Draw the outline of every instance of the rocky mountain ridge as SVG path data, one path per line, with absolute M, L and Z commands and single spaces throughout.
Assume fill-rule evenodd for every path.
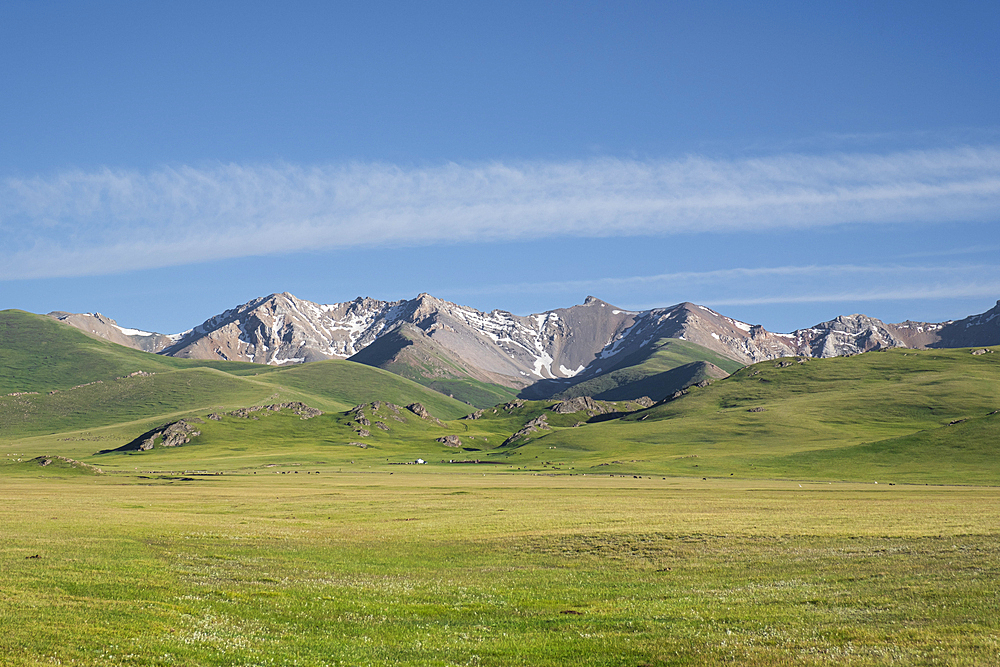
M 166 335 L 121 328 L 115 321 L 98 314 L 49 313 L 53 317 L 118 343 L 169 356 L 244 361 L 277 365 L 345 358 L 390 369 L 393 363 L 406 365 L 424 378 L 464 378 L 521 389 L 543 381 L 550 387 L 580 382 L 617 368 L 656 341 L 671 339 L 687 341 L 742 364 L 789 356 L 832 357 L 892 347 L 958 347 L 1000 344 L 1000 301 L 992 310 L 954 322 L 934 323 L 910 322 L 890 324 L 862 315 L 843 316 L 783 335 L 720 314 L 704 306 L 688 303 L 643 311 L 625 311 L 592 296 L 579 305 L 521 317 L 502 310 L 485 312 L 422 294 L 411 300 L 383 301 L 365 297 L 341 303 L 319 304 L 282 293 L 261 297 L 213 317 L 183 334 Z

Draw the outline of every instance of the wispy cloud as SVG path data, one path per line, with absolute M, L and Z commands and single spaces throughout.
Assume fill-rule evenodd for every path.
M 993 279 L 988 282 L 965 282 L 903 287 L 881 287 L 851 291 L 837 291 L 806 294 L 784 294 L 756 297 L 723 297 L 711 300 L 712 304 L 718 306 L 743 306 L 779 304 L 826 303 L 853 303 L 899 301 L 925 301 L 935 299 L 950 299 L 984 297 L 994 298 L 1000 294 L 1000 280 Z
M 992 221 L 1000 208 L 1000 146 L 884 154 L 785 155 L 743 160 L 716 160 L 698 157 L 666 161 L 599 159 L 570 162 L 451 164 L 411 169 L 380 163 L 306 167 L 287 164 L 170 167 L 147 173 L 123 170 L 73 171 L 32 178 L 8 178 L 0 182 L 0 279 L 99 274 L 138 268 L 171 266 L 214 259 L 343 247 L 475 242 L 561 236 L 592 237 L 807 228 L 852 223 Z
M 565 291 L 606 287 L 636 287 L 653 284 L 684 285 L 713 284 L 730 285 L 735 281 L 778 278 L 799 280 L 811 278 L 819 278 L 824 280 L 863 279 L 867 281 L 893 279 L 911 281 L 921 276 L 939 279 L 957 276 L 962 277 L 993 275 L 1000 277 L 1000 265 L 936 266 L 876 265 L 844 265 L 795 265 L 772 267 L 739 267 L 716 270 L 675 272 L 641 276 L 611 277 L 583 280 L 494 284 L 461 290 L 466 293 L 502 293 L 512 291 L 549 293 L 555 291 Z
M 739 306 L 816 303 L 852 303 L 982 297 L 996 298 L 1000 293 L 1000 264 L 954 265 L 857 265 L 843 264 L 764 267 L 742 267 L 698 272 L 694 271 L 581 280 L 496 284 L 471 288 L 444 289 L 445 293 L 456 297 L 481 294 L 571 294 L 578 298 L 587 293 L 600 294 L 623 308 L 638 310 L 659 307 L 685 299 L 712 306 Z M 650 300 L 645 302 L 634 301 L 636 295 Z

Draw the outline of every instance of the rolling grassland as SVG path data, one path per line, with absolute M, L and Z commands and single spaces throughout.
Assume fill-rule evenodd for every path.
M 992 488 L 680 479 L 424 472 L 411 467 L 379 472 L 212 475 L 99 475 L 52 465 L 4 471 L 0 595 L 0 654 L 4 665 L 381 665 L 666 665 L 991 664 L 1000 649 L 1000 601 L 994 584 L 1000 572 L 1000 495 Z
M 0 357 L 5 392 L 0 407 L 0 665 L 71 665 L 989 665 L 1000 655 L 1000 456 L 1000 348 L 877 352 L 843 358 L 763 361 L 651 408 L 630 400 L 616 403 L 513 401 L 475 412 L 468 406 L 389 373 L 346 361 L 279 368 L 156 357 L 88 337 L 58 323 L 15 314 L 5 320 Z M 154 428 L 183 419 L 189 438 L 170 447 L 139 448 Z

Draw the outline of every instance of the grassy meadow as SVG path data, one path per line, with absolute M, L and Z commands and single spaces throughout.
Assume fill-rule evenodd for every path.
M 1000 654 L 1000 354 L 953 350 L 892 350 L 846 358 L 766 361 L 651 408 L 628 400 L 564 413 L 549 401 L 510 400 L 481 410 L 381 369 L 335 360 L 282 368 L 157 357 L 98 340 L 47 318 L 6 310 L 0 320 L 0 665 L 812 665 L 993 665 Z M 179 446 L 134 450 L 138 436 L 181 418 L 198 434 Z M 323 412 L 296 413 L 292 408 L 241 410 L 297 400 Z M 691 352 L 679 344 L 651 354 L 648 371 L 665 355 Z M 656 380 L 655 374 L 617 379 L 632 384 Z
M 1000 599 L 994 586 L 1000 571 L 1000 494 L 991 488 L 723 480 L 521 475 L 406 467 L 367 473 L 306 470 L 286 474 L 192 475 L 91 474 L 35 465 L 6 471 L 0 484 L 1 514 L 0 653 L 4 665 L 566 665 L 810 665 L 991 665 L 1000 651 Z

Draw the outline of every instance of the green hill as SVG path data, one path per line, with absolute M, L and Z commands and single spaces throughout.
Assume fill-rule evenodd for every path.
M 398 463 L 412 462 L 417 458 L 454 456 L 454 450 L 435 440 L 455 430 L 432 416 L 424 419 L 402 406 L 382 401 L 359 404 L 350 410 L 331 412 L 304 418 L 291 409 L 268 408 L 205 414 L 186 420 L 190 431 L 198 434 L 177 446 L 162 446 L 162 439 L 155 440 L 155 446 L 147 451 L 138 451 L 138 442 L 104 452 L 87 460 L 102 466 L 118 467 L 138 464 L 146 468 L 266 469 L 277 466 L 341 466 Z
M 259 378 L 259 382 L 282 388 L 288 388 L 309 399 L 301 399 L 316 407 L 335 409 L 339 406 L 348 407 L 361 403 L 379 400 L 404 405 L 418 401 L 442 419 L 453 419 L 468 414 L 472 409 L 469 405 L 390 372 L 350 361 L 331 360 L 283 367 Z
M 989 437 L 992 422 L 972 425 L 1000 407 L 1000 354 L 971 355 L 968 349 L 921 351 L 897 349 L 842 358 L 768 361 L 745 368 L 705 388 L 692 388 L 680 398 L 612 422 L 549 434 L 532 444 L 571 452 L 575 462 L 608 470 L 708 476 L 793 476 L 829 479 L 871 479 L 876 452 L 885 456 L 881 472 L 909 480 L 917 478 L 962 481 L 964 472 L 1000 452 L 1000 443 Z M 1000 466 L 993 462 L 977 476 L 978 483 L 1000 483 Z M 938 455 L 946 442 L 956 443 L 947 456 Z M 968 418 L 970 426 L 949 423 Z
M 519 459 L 517 448 L 539 434 L 562 428 L 577 428 L 591 417 L 584 408 L 567 414 L 551 410 L 557 401 L 517 401 L 475 412 L 475 418 L 442 421 L 432 412 L 382 401 L 363 403 L 348 410 L 303 414 L 294 407 L 277 405 L 224 412 L 200 413 L 168 428 L 143 431 L 133 426 L 131 443 L 80 456 L 99 466 L 110 469 L 136 467 L 158 470 L 187 469 L 270 471 L 270 467 L 294 472 L 299 466 L 365 468 L 412 463 L 419 458 L 437 465 L 487 465 L 492 470 L 508 470 L 533 466 Z M 594 403 L 602 414 L 613 416 L 642 407 L 633 403 Z M 505 442 L 540 416 L 545 423 L 542 428 L 509 443 Z M 540 461 L 538 470 L 548 466 Z
M 755 465 L 762 470 L 773 468 L 787 475 L 836 478 L 846 470 L 864 470 L 872 481 L 891 479 L 896 482 L 954 484 L 998 484 L 997 462 L 1000 451 L 1000 411 L 985 416 L 921 431 L 910 435 L 844 447 L 806 451 L 770 460 L 762 459 Z
M 470 411 L 467 405 L 388 372 L 347 361 L 318 362 L 302 366 L 276 367 L 245 363 L 178 359 L 146 353 L 98 339 L 47 317 L 16 311 L 0 312 L 0 434 L 5 439 L 66 432 L 118 424 L 175 418 L 196 411 L 221 410 L 269 402 L 303 401 L 323 410 L 344 410 L 355 404 L 375 400 L 388 400 L 402 404 L 419 402 L 444 418 L 454 418 Z
M 0 395 L 21 392 L 62 390 L 97 380 L 108 380 L 137 371 L 153 372 L 195 368 L 208 368 L 223 369 L 230 375 L 250 375 L 279 369 L 247 363 L 189 360 L 150 354 L 119 345 L 87 334 L 78 329 L 48 317 L 16 310 L 0 311 Z
M 46 393 L 0 397 L 0 439 L 64 432 L 153 418 L 166 417 L 215 406 L 239 406 L 263 400 L 275 392 L 273 386 L 208 368 L 159 371 L 152 375 L 96 380 L 78 387 Z

